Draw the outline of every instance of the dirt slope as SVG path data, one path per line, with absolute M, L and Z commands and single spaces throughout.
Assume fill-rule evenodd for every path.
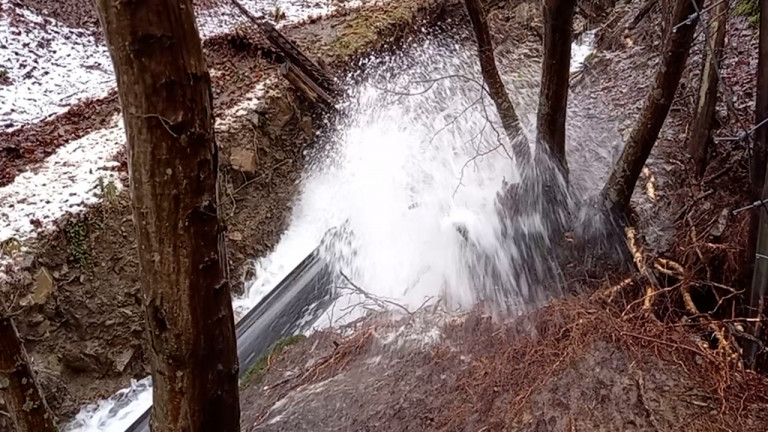
M 731 369 L 727 361 L 693 336 L 690 328 L 664 325 L 632 309 L 625 315 L 622 302 L 608 301 L 608 294 L 557 301 L 541 310 L 507 322 L 498 322 L 478 312 L 457 316 L 423 313 L 395 320 L 379 316 L 367 318 L 346 329 L 318 333 L 270 360 L 267 374 L 244 391 L 242 398 L 244 431 L 335 431 L 339 430 L 416 431 L 714 431 L 718 430 L 763 431 L 767 429 L 768 380 L 755 374 Z M 628 287 L 621 295 L 632 295 L 638 287 Z

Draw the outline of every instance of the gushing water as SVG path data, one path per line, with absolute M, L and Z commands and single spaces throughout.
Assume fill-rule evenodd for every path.
M 500 215 L 497 197 L 504 185 L 519 181 L 516 165 L 490 99 L 481 88 L 475 52 L 454 40 L 429 39 L 394 55 L 370 59 L 361 67 L 362 73 L 350 79 L 349 87 L 353 89 L 323 150 L 317 151 L 304 177 L 302 192 L 295 204 L 290 225 L 272 254 L 254 263 L 257 275 L 248 284 L 245 295 L 234 302 L 238 316 L 248 311 L 322 241 L 324 257 L 358 286 L 374 295 L 393 300 L 410 309 L 438 299 L 451 308 L 467 308 L 482 299 L 504 304 L 506 310 L 518 310 L 537 288 L 529 272 L 551 267 L 551 258 L 544 254 L 535 255 L 534 266 L 515 265 L 532 258 L 521 246 L 532 238 L 546 238 L 547 226 L 539 213 L 529 211 L 511 222 Z M 146 381 L 82 412 L 67 431 L 122 431 L 129 417 L 135 417 L 152 393 Z M 537 88 L 538 66 L 514 64 L 515 71 L 531 71 L 508 83 L 508 88 Z M 524 108 L 518 112 L 524 120 L 536 117 Z M 536 91 L 514 95 L 513 99 L 529 98 Z M 342 297 L 341 302 L 354 303 L 354 295 Z M 125 406 L 120 405 L 127 395 L 133 402 Z M 531 100 L 519 106 L 536 106 Z M 335 322 L 317 323 L 321 327 Z M 590 128 L 582 124 L 581 132 Z

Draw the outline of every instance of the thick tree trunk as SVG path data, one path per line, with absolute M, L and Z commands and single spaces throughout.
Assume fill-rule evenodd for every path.
M 694 23 L 681 26 L 674 30 L 670 30 L 666 39 L 661 61 L 651 90 L 621 154 L 613 169 L 601 194 L 602 200 L 607 209 L 620 214 L 626 212 L 639 175 L 656 141 L 673 101 L 679 82 L 687 61 L 696 26 Z M 671 26 L 684 21 L 696 11 L 694 3 L 700 8 L 704 0 L 676 0 L 672 15 Z
M 537 126 L 537 153 L 541 155 L 546 154 L 553 159 L 563 174 L 567 177 L 567 162 L 565 150 L 565 129 L 570 71 L 572 25 L 576 0 L 543 0 L 544 35 L 544 46 L 541 85 L 539 100 Z
M 6 405 L 17 432 L 53 432 L 57 431 L 54 417 L 47 404 L 36 380 L 25 349 L 13 321 L 6 313 L 4 305 L 0 302 L 0 392 Z
M 696 173 L 699 177 L 703 176 L 706 167 L 708 146 L 712 139 L 712 129 L 714 122 L 718 91 L 719 75 L 718 70 L 722 56 L 728 12 L 728 1 L 720 1 L 709 15 L 713 17 L 710 22 L 707 34 L 706 57 L 703 65 L 698 103 L 688 143 L 688 150 L 693 160 Z
M 747 258 L 750 265 L 754 259 L 749 300 L 749 314 L 752 319 L 762 316 L 764 309 L 764 300 L 768 287 L 768 222 L 768 212 L 764 206 L 758 206 L 752 212 L 750 223 L 749 241 Z M 768 2 L 762 0 L 760 8 L 760 32 L 757 89 L 755 119 L 756 125 L 768 118 Z M 768 154 L 768 125 L 763 125 L 756 130 L 751 163 L 751 171 L 752 195 L 755 201 L 762 200 L 768 200 L 768 171 L 766 154 Z M 758 347 L 755 343 L 749 342 L 745 350 L 746 364 L 751 367 L 755 367 L 755 357 Z M 760 339 L 763 331 L 759 321 L 754 330 L 754 335 Z
M 529 164 L 531 157 L 529 145 L 521 127 L 519 119 L 499 73 L 495 60 L 493 44 L 485 12 L 480 0 L 465 0 L 466 7 L 474 30 L 478 46 L 478 55 L 484 81 L 488 88 L 489 94 L 495 105 L 505 132 L 513 149 L 515 157 L 521 166 L 525 167 Z
M 204 59 L 191 0 L 96 0 L 98 9 L 115 69 L 128 144 L 129 173 L 133 203 L 133 217 L 137 235 L 143 299 L 150 342 L 149 354 L 153 380 L 153 406 L 151 427 L 154 432 L 239 432 L 238 365 L 234 322 L 229 283 L 226 276 L 226 252 L 220 227 L 217 190 L 218 160 L 213 127 L 211 81 Z

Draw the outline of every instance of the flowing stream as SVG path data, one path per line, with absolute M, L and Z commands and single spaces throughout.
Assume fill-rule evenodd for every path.
M 245 295 L 233 301 L 240 315 L 250 309 L 322 241 L 330 229 L 336 232 L 323 248 L 325 258 L 368 292 L 394 300 L 410 309 L 440 299 L 452 308 L 468 308 L 478 299 L 475 287 L 485 276 L 476 258 L 480 254 L 494 269 L 494 286 L 503 286 L 507 293 L 504 300 L 515 307 L 536 287 L 510 263 L 521 260 L 520 252 L 501 235 L 505 228 L 495 204 L 503 182 L 514 183 L 518 175 L 490 99 L 478 87 L 479 68 L 473 47 L 440 37 L 427 39 L 396 54 L 370 59 L 361 66 L 361 75 L 350 78 L 350 92 L 336 127 L 305 173 L 302 191 L 294 206 L 291 224 L 272 253 L 255 263 L 258 270 Z M 121 432 L 151 404 L 151 383 L 146 379 L 134 383 L 111 398 L 85 407 L 65 430 L 82 432 L 103 431 Z M 579 68 L 591 50 L 592 38 L 590 32 L 574 46 L 573 68 Z M 536 233 L 546 229 L 541 220 L 533 213 L 522 222 L 524 233 Z M 519 78 L 509 88 L 519 87 L 521 78 L 527 87 L 537 88 L 537 73 Z M 615 146 L 615 137 L 600 136 L 582 138 L 582 144 L 600 141 Z M 319 327 L 341 323 L 332 319 L 315 324 Z M 533 118 L 535 113 L 522 111 L 521 118 Z M 586 123 L 578 131 L 593 130 Z

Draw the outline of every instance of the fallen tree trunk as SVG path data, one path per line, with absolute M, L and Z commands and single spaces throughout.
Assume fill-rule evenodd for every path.
M 725 33 L 728 14 L 728 1 L 720 1 L 711 12 L 712 19 L 709 23 L 706 39 L 706 56 L 703 66 L 699 91 L 699 98 L 688 142 L 688 150 L 693 160 L 696 173 L 698 177 L 702 177 L 705 171 L 709 144 L 712 140 L 712 130 L 715 118 L 715 112 L 717 100 L 719 79 L 719 67 L 725 40 Z
M 565 147 L 565 132 L 570 70 L 572 25 L 576 0 L 544 0 L 543 5 L 544 33 L 544 43 L 541 85 L 538 108 L 536 148 L 537 154 L 552 158 L 567 180 L 568 168 Z
M 676 0 L 671 21 L 667 24 L 671 27 L 667 35 L 661 61 L 653 85 L 642 110 L 638 117 L 621 154 L 611 172 L 608 180 L 601 193 L 601 199 L 605 208 L 617 214 L 626 214 L 629 208 L 630 200 L 641 171 L 649 156 L 667 116 L 688 58 L 697 23 L 684 24 L 674 29 L 673 27 L 687 20 L 689 16 L 695 13 L 697 7 L 701 7 L 703 0 Z
M 27 354 L 16 328 L 4 305 L 0 301 L 0 394 L 9 410 L 9 414 L 17 432 L 57 432 L 55 420 L 38 385 Z
M 485 12 L 480 0 L 465 0 L 465 5 L 473 27 L 478 47 L 478 53 L 483 79 L 488 88 L 488 92 L 495 105 L 504 130 L 509 140 L 518 163 L 523 169 L 529 165 L 531 158 L 530 147 L 521 127 L 519 119 L 499 73 L 495 60 L 493 44 Z
M 281 33 L 270 23 L 265 18 L 256 16 L 243 6 L 239 0 L 231 0 L 235 7 L 264 34 L 267 40 L 291 63 L 291 67 L 300 70 L 306 78 L 313 83 L 313 87 L 316 87 L 320 89 L 331 98 L 337 96 L 340 92 L 334 80 L 321 68 L 317 64 L 304 54 L 286 37 Z
M 321 103 L 331 108 L 335 107 L 334 100 L 326 91 L 321 88 L 298 68 L 293 65 L 289 62 L 284 62 L 280 68 L 280 74 L 290 82 L 292 86 L 300 92 L 309 100 L 314 103 Z
M 96 0 L 97 6 L 115 71 L 125 127 L 134 224 L 136 232 L 143 304 L 150 343 L 147 347 L 153 382 L 152 432 L 239 432 L 238 361 L 230 285 L 226 273 L 225 233 L 219 221 L 218 184 L 218 150 L 214 137 L 214 128 L 211 83 L 194 17 L 192 0 Z

